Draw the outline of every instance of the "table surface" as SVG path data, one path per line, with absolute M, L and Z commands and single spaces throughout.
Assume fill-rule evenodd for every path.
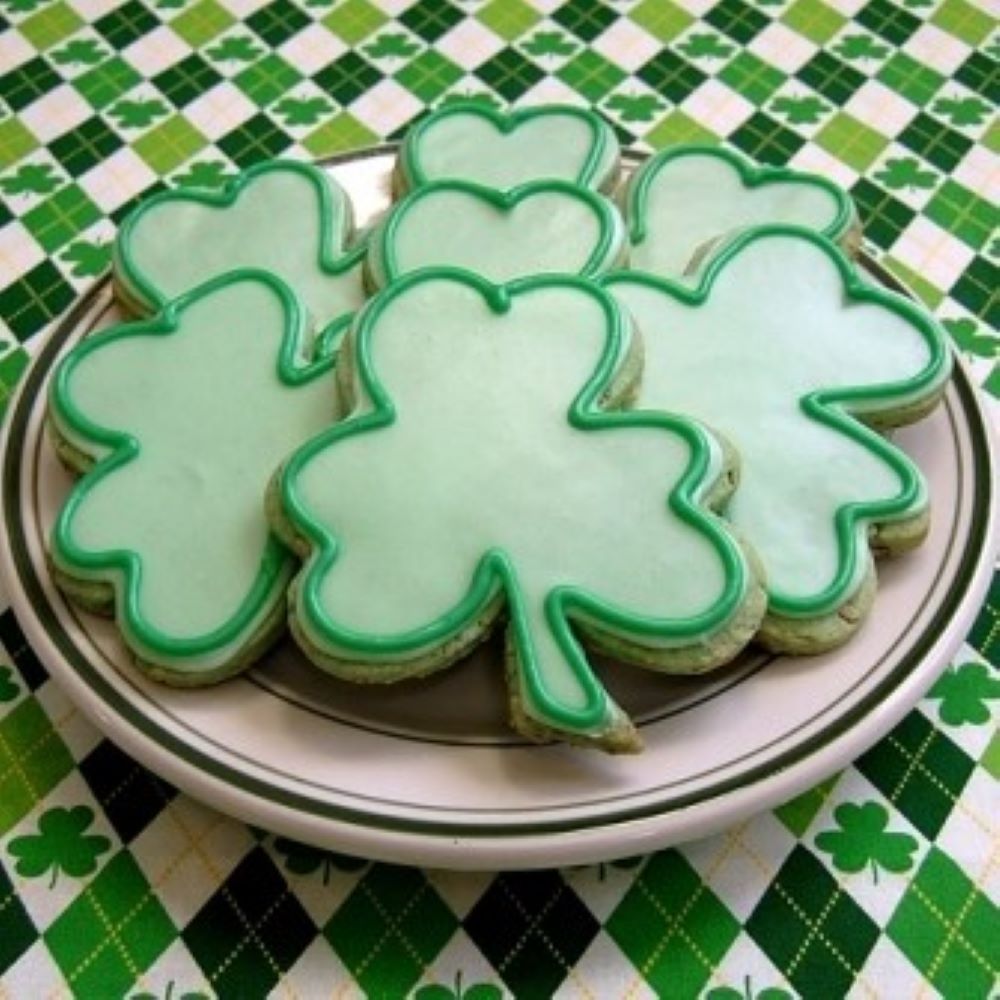
M 986 997 L 996 990 L 1000 959 L 1000 732 L 1000 575 L 966 642 L 932 691 L 894 731 L 842 773 L 786 805 L 710 839 L 642 858 L 564 871 L 466 874 L 399 868 L 314 850 L 228 819 L 162 783 L 102 737 L 47 677 L 7 609 L 0 618 L 0 934 L 0 997 L 405 996 L 482 1000 L 502 996 L 709 996 L 717 1000 L 773 1000 L 788 996 Z M 382 0 L 0 0 L 0 318 L 0 407 L 26 366 L 25 348 L 106 268 L 115 226 L 138 198 L 166 185 L 217 187 L 237 169 L 276 155 L 315 159 L 396 137 L 414 117 L 453 93 L 513 104 L 566 101 L 594 106 L 618 127 L 624 143 L 643 150 L 683 141 L 727 142 L 760 161 L 819 171 L 851 190 L 865 222 L 866 247 L 935 311 L 968 361 L 994 415 L 1000 413 L 997 261 L 1000 254 L 1000 147 L 997 7 L 960 0 L 535 0 Z

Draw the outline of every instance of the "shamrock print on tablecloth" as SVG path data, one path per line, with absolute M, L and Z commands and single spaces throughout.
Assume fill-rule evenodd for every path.
M 79 805 L 71 808 L 55 807 L 43 813 L 38 820 L 38 833 L 22 835 L 11 840 L 7 851 L 16 858 L 15 871 L 24 877 L 37 878 L 51 870 L 50 888 L 55 885 L 60 873 L 79 878 L 96 872 L 99 857 L 110 849 L 111 843 L 107 836 L 85 833 L 94 821 L 94 812 L 89 806 Z
M 71 266 L 71 274 L 76 278 L 96 277 L 102 274 L 109 266 L 111 262 L 111 243 L 94 243 L 82 240 L 73 243 L 60 254 L 59 259 Z
M 744 981 L 742 990 L 729 986 L 717 987 L 708 991 L 704 996 L 704 1000 L 793 1000 L 793 995 L 783 988 L 777 987 L 764 987 L 758 991 L 754 990 L 751 977 L 747 976 Z
M 0 702 L 6 702 L 13 701 L 20 692 L 20 688 L 14 678 L 14 671 L 10 666 L 4 665 L 0 665 Z
M 843 803 L 834 810 L 834 817 L 840 829 L 820 832 L 816 838 L 816 846 L 822 851 L 830 854 L 834 867 L 844 873 L 857 873 L 869 866 L 873 881 L 877 883 L 879 869 L 896 874 L 908 871 L 913 865 L 913 854 L 918 846 L 917 840 L 908 833 L 888 831 L 889 814 L 886 808 L 878 802 L 871 801 L 861 804 Z
M 283 857 L 286 870 L 297 875 L 310 875 L 321 871 L 323 885 L 328 885 L 334 871 L 355 872 L 365 868 L 370 863 L 365 859 L 326 850 L 298 842 L 288 838 L 278 837 L 274 843 L 275 850 Z
M 1000 680 L 987 665 L 979 662 L 968 662 L 959 666 L 949 668 L 937 681 L 927 696 L 931 700 L 940 701 L 938 712 L 940 720 L 947 725 L 960 726 L 964 724 L 983 725 L 991 719 L 990 702 L 1000 698 Z
M 413 994 L 413 1000 L 503 1000 L 504 993 L 502 988 L 494 984 L 485 982 L 475 983 L 468 986 L 464 986 L 462 972 L 458 971 L 455 976 L 453 987 L 434 983 L 419 987 Z

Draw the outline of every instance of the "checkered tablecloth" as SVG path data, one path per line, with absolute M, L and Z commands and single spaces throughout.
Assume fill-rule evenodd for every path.
M 0 998 L 51 997 L 356 996 L 481 1000 L 499 997 L 709 997 L 713 1000 L 775 1000 L 786 996 L 997 997 L 1000 962 L 1000 671 L 1000 575 L 965 645 L 930 693 L 894 731 L 845 771 L 789 804 L 710 839 L 630 861 L 562 871 L 469 875 L 399 868 L 319 851 L 234 822 L 176 791 L 129 759 L 82 718 L 27 647 L 10 610 L 0 618 L 0 846 Z M 1000 396 L 997 277 L 1000 182 L 1000 30 L 991 0 L 490 0 L 0 0 L 0 406 L 27 364 L 23 344 L 46 328 L 108 265 L 113 229 L 139 197 L 168 185 L 217 187 L 237 169 L 276 155 L 314 159 L 397 136 L 416 115 L 454 93 L 500 103 L 570 101 L 595 106 L 637 149 L 690 140 L 730 143 L 758 160 L 820 171 L 851 190 L 863 216 L 868 248 L 937 312 L 987 394 Z

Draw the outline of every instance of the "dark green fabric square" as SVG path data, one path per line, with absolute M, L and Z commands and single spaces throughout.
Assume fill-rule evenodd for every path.
M 887 41 L 899 46 L 903 45 L 920 26 L 920 20 L 916 17 L 887 0 L 870 0 L 867 4 L 859 10 L 855 17 L 858 22 Z
M 552 872 L 500 874 L 492 883 L 463 921 L 464 928 L 472 940 L 501 976 L 513 995 L 528 1000 L 549 998 L 567 977 L 598 932 L 600 924 L 558 873 Z
M 976 619 L 967 640 L 985 659 L 996 667 L 1000 667 L 1000 570 L 993 575 L 985 603 Z
M 968 266 L 950 291 L 951 296 L 994 329 L 1000 329 L 1000 268 L 983 257 L 976 257 Z
M 59 271 L 49 260 L 45 260 L 0 292 L 0 315 L 20 341 L 24 341 L 58 315 L 75 299 L 76 293 Z M 57 753 L 56 759 L 72 768 L 72 761 L 66 753 L 65 757 Z M 60 750 L 66 751 L 61 742 L 57 740 Z M 5 794 L 0 787 L 0 798 Z
M 636 71 L 636 75 L 658 93 L 676 103 L 680 103 L 704 82 L 706 75 L 699 69 L 671 50 L 665 48 Z
M 75 87 L 95 110 L 103 110 L 142 81 L 141 75 L 129 64 L 119 57 L 115 56 L 79 76 L 74 82 Z
M 768 25 L 769 19 L 762 12 L 743 0 L 722 0 L 704 15 L 704 20 L 732 39 L 742 44 L 748 43 Z
M 996 204 L 986 200 L 949 178 L 945 180 L 924 210 L 925 214 L 944 229 L 976 250 L 981 250 L 1000 227 L 1000 208 Z
M 570 0 L 551 14 L 551 18 L 587 43 L 591 41 L 606 30 L 617 18 L 616 13 L 599 0 Z
M 797 844 L 746 922 L 746 930 L 802 996 L 825 997 L 845 996 L 879 937 L 879 928 L 837 883 L 822 864 L 803 846 Z
M 419 1 L 399 16 L 399 21 L 416 35 L 431 44 L 458 24 L 464 17 L 463 12 L 447 0 L 417 0 Z
M 514 49 L 507 48 L 499 52 L 476 70 L 476 75 L 508 101 L 514 101 L 536 84 L 545 76 L 544 72 Z
M 60 249 L 86 228 L 101 218 L 101 212 L 85 193 L 74 183 L 62 188 L 30 211 L 22 219 L 22 223 L 31 233 L 34 239 L 50 254 Z
M 259 114 L 217 141 L 217 145 L 240 169 L 245 169 L 253 164 L 278 155 L 292 143 L 292 139 L 264 114 Z
M 396 79 L 426 104 L 432 103 L 462 77 L 464 71 L 435 50 L 428 49 L 412 60 L 396 74 Z
M 747 51 L 740 51 L 718 74 L 720 79 L 732 89 L 757 105 L 762 107 L 787 79 L 784 73 Z
M 659 996 L 696 998 L 701 995 L 716 968 L 739 935 L 741 925 L 678 851 L 665 851 L 651 857 L 605 925 L 606 930 Z
M 316 927 L 264 850 L 257 846 L 246 856 L 183 930 L 182 939 L 220 997 L 262 997 L 277 984 L 282 974 L 292 967 L 316 935 Z
M 355 100 L 383 78 L 379 70 L 351 50 L 343 55 L 326 66 L 314 76 L 315 83 L 341 105 L 346 105 Z
M 21 902 L 2 864 L 0 864 L 0 978 L 37 939 L 39 935 L 28 913 Z
M 995 105 L 1000 104 L 1000 61 L 993 59 L 978 51 L 973 51 L 953 74 L 954 78 Z
M 593 50 L 584 50 L 559 70 L 558 77 L 594 104 L 598 103 L 625 79 L 626 74 L 618 67 Z
M 94 27 L 108 42 L 113 49 L 120 51 L 141 37 L 149 33 L 159 25 L 159 19 L 138 0 L 130 0 L 128 2 L 109 13 L 95 22 Z
M 730 141 L 754 159 L 764 163 L 775 165 L 784 165 L 805 144 L 806 140 L 762 112 L 758 112 L 745 122 L 729 137 Z
M 120 851 L 45 931 L 44 936 L 47 947 L 76 995 L 86 997 L 123 995 L 176 938 L 175 928 L 135 861 L 127 851 Z
M 925 106 L 937 93 L 945 81 L 944 77 L 931 68 L 915 60 L 904 52 L 900 51 L 894 53 L 879 70 L 877 79 L 920 107 Z
M 270 4 L 251 14 L 246 20 L 246 24 L 263 40 L 273 47 L 276 47 L 297 33 L 310 23 L 309 17 L 289 0 L 275 0 Z
M 277 54 L 272 53 L 248 67 L 235 77 L 234 81 L 247 96 L 259 107 L 264 107 L 275 101 L 298 83 L 302 76 Z
M 176 108 L 182 108 L 214 86 L 221 80 L 220 74 L 196 52 L 192 54 L 156 76 L 152 82 Z
M 862 177 L 852 188 L 851 193 L 859 212 L 866 237 L 883 249 L 890 249 L 917 214 L 909 207 L 881 188 Z
M 100 117 L 95 116 L 49 143 L 49 149 L 69 175 L 76 178 L 107 158 L 123 145 L 122 141 Z
M 938 730 L 918 711 L 913 711 L 886 737 L 855 762 L 857 769 L 891 801 L 916 828 L 930 840 L 935 839 L 946 821 L 974 768 L 974 762 L 946 736 Z
M 1000 963 L 1000 913 L 987 896 L 978 889 L 958 865 L 937 848 L 932 846 L 895 911 L 886 929 L 888 935 L 919 971 L 944 997 L 970 997 L 990 995 Z
M 836 105 L 843 105 L 864 83 L 866 79 L 864 75 L 833 56 L 821 50 L 799 69 L 796 75 L 820 94 Z
M 17 112 L 31 104 L 39 97 L 56 88 L 62 80 L 43 57 L 39 56 L 0 77 L 0 94 L 12 111 Z
M 416 869 L 377 864 L 368 871 L 322 931 L 334 950 L 368 996 L 402 997 L 407 995 L 427 967 L 431 965 L 453 935 L 458 922 L 451 910 L 441 900 L 422 872 Z
M 921 111 L 898 137 L 899 142 L 921 155 L 929 162 L 946 173 L 950 173 L 965 156 L 973 144 L 971 140 L 928 115 Z

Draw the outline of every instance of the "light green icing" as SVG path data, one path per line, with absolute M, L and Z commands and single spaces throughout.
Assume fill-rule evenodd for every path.
M 918 398 L 930 398 L 949 375 L 951 362 L 942 334 L 931 318 L 906 300 L 863 282 L 836 247 L 811 231 L 773 226 L 736 236 L 699 277 L 697 288 L 624 271 L 606 278 L 606 287 L 631 313 L 645 335 L 645 367 L 638 407 L 677 410 L 703 421 L 732 440 L 741 457 L 741 482 L 726 513 L 762 558 L 773 613 L 813 617 L 832 612 L 855 593 L 869 568 L 868 526 L 914 516 L 927 506 L 926 488 L 917 468 L 900 452 L 848 414 L 890 413 Z
M 812 229 L 836 241 L 844 237 L 854 221 L 854 208 L 847 193 L 823 177 L 770 166 L 757 166 L 730 150 L 717 147 L 679 146 L 670 148 L 646 161 L 633 176 L 625 199 L 631 244 L 630 268 L 666 278 L 678 278 L 687 271 L 695 255 L 711 242 L 734 232 L 762 224 L 790 224 Z
M 449 104 L 428 115 L 408 132 L 399 155 L 403 183 L 410 189 L 434 180 L 457 179 L 505 190 L 531 181 L 559 179 L 594 189 L 606 189 L 615 179 L 620 149 L 612 128 L 593 112 L 572 106 L 537 106 L 504 113 L 476 104 Z
M 439 181 L 418 188 L 399 203 L 371 238 L 368 265 L 374 281 L 382 286 L 411 271 L 430 266 L 456 266 L 466 268 L 497 284 L 533 274 L 560 273 L 596 276 L 621 263 L 625 244 L 624 222 L 612 202 L 593 192 L 562 181 L 534 182 L 504 192 L 461 181 Z
M 220 274 L 243 268 L 260 269 L 278 276 L 297 294 L 315 325 L 321 327 L 343 320 L 364 302 L 361 265 L 365 247 L 346 248 L 352 225 L 351 207 L 347 196 L 331 177 L 312 165 L 288 161 L 268 161 L 241 173 L 221 194 L 184 190 L 163 192 L 141 203 L 122 225 L 114 247 L 115 273 L 127 297 L 151 311 Z
M 612 299 L 583 279 L 537 277 L 496 287 L 465 271 L 444 269 L 405 276 L 370 303 L 347 341 L 374 409 L 327 430 L 293 455 L 279 480 L 286 515 L 313 550 L 294 591 L 294 613 L 312 647 L 343 662 L 399 665 L 464 633 L 503 591 L 511 616 L 521 701 L 530 717 L 564 732 L 593 733 L 613 724 L 620 713 L 595 677 L 569 626 L 575 616 L 612 634 L 627 634 L 652 649 L 695 643 L 724 629 L 744 600 L 749 576 L 739 547 L 698 504 L 723 467 L 717 444 L 687 421 L 666 415 L 600 411 L 596 402 L 612 382 L 627 333 Z
M 274 470 L 292 449 L 330 422 L 333 410 L 333 358 L 305 361 L 305 318 L 290 290 L 267 273 L 243 271 L 219 278 L 179 299 L 154 320 L 116 327 L 82 341 L 59 366 L 51 392 L 51 412 L 57 429 L 76 449 L 100 459 L 73 489 L 59 515 L 52 537 L 52 555 L 59 569 L 83 580 L 105 580 L 114 586 L 123 636 L 143 658 L 191 679 L 217 673 L 248 643 L 264 618 L 283 600 L 292 562 L 269 533 L 262 497 Z

